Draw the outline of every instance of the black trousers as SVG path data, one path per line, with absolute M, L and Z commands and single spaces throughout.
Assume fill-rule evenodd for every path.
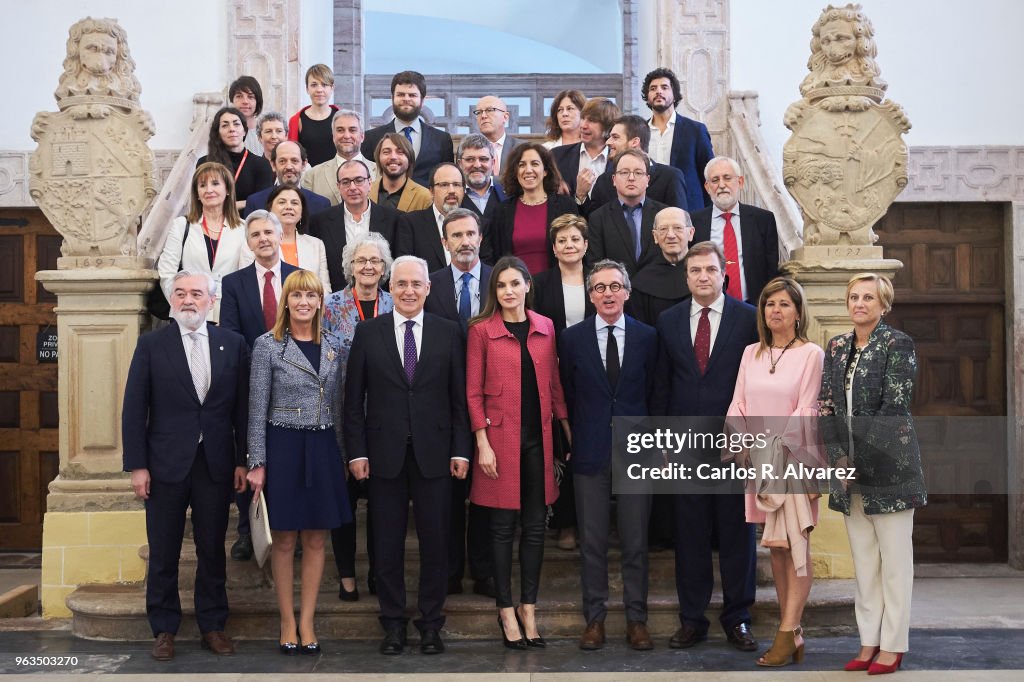
M 215 481 L 210 478 L 204 447 L 200 443 L 190 472 L 182 482 L 174 483 L 151 480 L 149 499 L 145 501 L 147 535 L 150 551 L 146 589 L 147 616 L 154 636 L 162 632 L 177 634 L 181 620 L 181 607 L 178 590 L 179 563 L 187 511 L 191 506 L 193 533 L 198 563 L 195 580 L 194 599 L 197 622 L 201 633 L 224 631 L 228 613 L 228 604 L 226 591 L 225 540 L 230 505 L 233 493 L 233 481 Z
M 471 484 L 470 476 L 463 480 L 452 479 L 452 487 L 449 552 L 448 557 L 448 579 L 460 581 L 464 578 L 467 556 L 471 577 L 475 582 L 493 578 L 494 573 L 489 516 L 489 508 L 467 502 Z
M 521 603 L 536 604 L 543 556 L 546 514 L 544 487 L 544 456 L 542 443 L 529 444 L 520 452 L 520 509 L 489 509 L 498 608 L 508 608 L 513 606 L 511 583 L 512 559 L 516 520 L 518 514 L 521 530 L 519 547 Z
M 355 519 L 359 497 L 367 499 L 366 534 L 365 541 L 369 565 L 367 577 L 374 576 L 375 553 L 373 549 L 374 536 L 373 521 L 369 506 L 369 484 L 367 480 L 360 481 L 349 475 L 346 484 L 351 511 L 353 518 L 352 522 L 331 530 L 332 547 L 339 578 L 356 578 L 355 561 L 357 542 L 357 525 Z
M 414 623 L 418 630 L 441 629 L 445 621 L 442 611 L 447 595 L 447 567 L 451 482 L 449 474 L 434 478 L 424 478 L 417 464 L 410 444 L 407 450 L 403 470 L 394 479 L 371 475 L 369 504 L 376 526 L 374 538 L 376 585 L 381 612 L 380 621 L 385 630 L 405 627 L 408 619 L 404 615 L 406 603 L 405 572 L 405 545 L 410 499 L 413 507 L 420 559 L 418 598 L 419 616 Z

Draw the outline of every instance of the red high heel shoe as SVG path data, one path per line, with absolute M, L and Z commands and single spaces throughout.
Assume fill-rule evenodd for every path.
M 894 672 L 900 668 L 904 653 L 897 653 L 894 663 L 887 665 L 876 662 L 872 662 L 868 670 L 868 675 L 888 674 Z
M 861 660 L 857 658 L 851 659 L 844 667 L 845 671 L 857 672 L 866 671 L 869 669 L 880 650 L 880 647 L 875 646 L 872 651 L 869 659 L 865 660 Z

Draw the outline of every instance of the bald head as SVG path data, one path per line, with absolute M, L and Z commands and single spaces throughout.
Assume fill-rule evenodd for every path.
M 476 119 L 480 132 L 492 143 L 500 140 L 505 133 L 505 129 L 509 119 L 508 109 L 503 100 L 495 96 L 488 95 L 481 98 L 478 102 L 476 108 Z
M 656 214 L 652 233 L 655 244 L 659 247 L 668 263 L 677 263 L 681 260 L 694 236 L 694 230 L 689 214 L 685 211 L 676 207 L 667 207 Z

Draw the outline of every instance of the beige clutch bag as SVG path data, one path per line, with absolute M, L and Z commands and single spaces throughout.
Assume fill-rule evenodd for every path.
M 265 497 L 261 489 L 259 496 L 253 499 L 249 512 L 251 535 L 255 559 L 261 568 L 264 564 L 270 553 L 272 545 L 272 538 L 269 523 L 269 517 Z

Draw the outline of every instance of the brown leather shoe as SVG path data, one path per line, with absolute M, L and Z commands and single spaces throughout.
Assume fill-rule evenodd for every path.
M 153 646 L 151 652 L 152 657 L 159 661 L 168 661 L 172 659 L 174 655 L 174 634 L 163 632 L 157 635 Z
M 652 650 L 654 646 L 645 623 L 637 621 L 632 621 L 627 624 L 626 635 L 627 642 L 632 649 L 640 651 Z
M 579 648 L 583 650 L 597 650 L 602 648 L 606 640 L 604 623 L 596 620 L 588 624 L 580 639 Z
M 689 624 L 685 624 L 678 629 L 670 639 L 669 644 L 670 648 L 677 649 L 689 648 L 707 639 L 706 633 Z
M 211 651 L 217 655 L 232 655 L 236 652 L 232 641 L 227 637 L 223 631 L 214 631 L 203 634 L 202 639 L 202 647 Z

